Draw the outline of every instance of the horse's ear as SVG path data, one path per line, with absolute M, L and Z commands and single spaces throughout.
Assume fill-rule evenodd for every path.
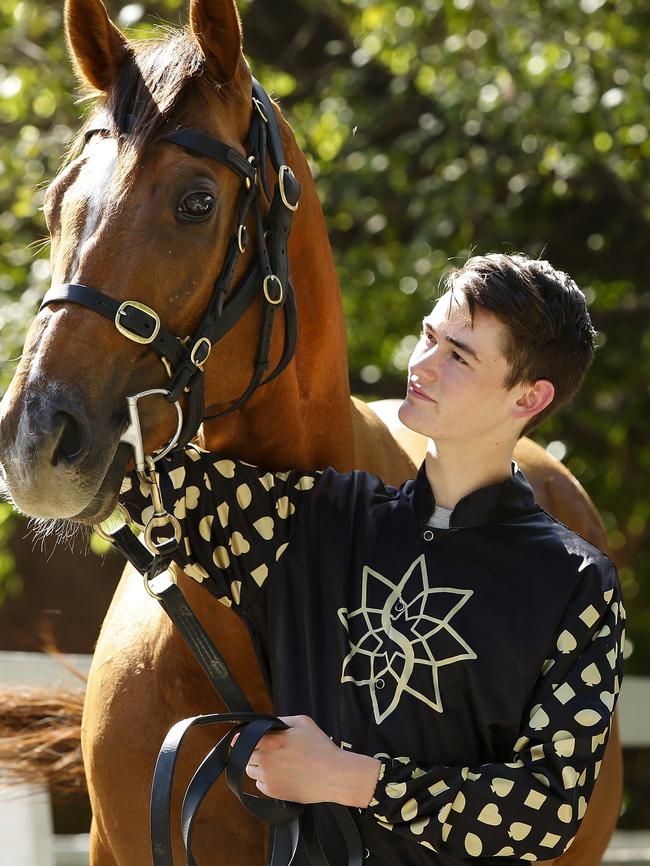
M 98 90 L 106 92 L 110 89 L 121 61 L 125 55 L 128 42 L 122 33 L 111 21 L 102 0 L 65 0 L 65 28 L 69 49 L 77 71 L 83 81 Z
M 242 35 L 240 18 L 234 0 L 190 0 L 190 23 L 192 34 L 198 43 L 207 63 L 209 71 L 216 81 L 224 83 L 235 77 L 242 55 Z

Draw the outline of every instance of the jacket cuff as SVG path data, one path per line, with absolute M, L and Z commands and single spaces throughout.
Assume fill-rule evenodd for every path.
M 380 768 L 377 782 L 374 793 L 367 807 L 360 810 L 361 814 L 365 815 L 369 817 L 373 817 L 377 807 L 389 794 L 386 789 L 392 783 L 391 770 L 394 763 L 403 768 L 403 764 L 389 760 L 380 760 Z

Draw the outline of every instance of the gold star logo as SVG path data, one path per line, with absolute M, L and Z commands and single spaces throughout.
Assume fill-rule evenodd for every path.
M 439 669 L 458 661 L 478 658 L 472 649 L 449 623 L 473 594 L 472 590 L 429 586 L 425 557 L 415 560 L 397 584 L 367 566 L 363 569 L 361 606 L 350 614 L 347 608 L 338 609 L 339 618 L 349 637 L 351 650 L 343 661 L 341 681 L 369 687 L 375 720 L 379 724 L 395 710 L 405 692 L 439 712 L 443 712 L 439 683 Z M 412 679 L 425 668 L 430 668 L 432 693 L 423 694 L 411 685 Z M 358 640 L 352 637 L 366 626 Z

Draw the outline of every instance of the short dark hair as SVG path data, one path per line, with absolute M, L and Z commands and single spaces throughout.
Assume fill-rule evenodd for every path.
M 466 296 L 471 321 L 477 308 L 490 312 L 506 326 L 507 338 L 502 350 L 510 368 L 503 386 L 508 389 L 517 384 L 546 379 L 554 385 L 555 395 L 551 404 L 528 421 L 520 435 L 528 433 L 570 400 L 578 390 L 594 358 L 596 333 L 591 322 L 584 294 L 569 275 L 553 268 L 548 261 L 531 259 L 522 254 L 493 254 L 471 257 L 462 267 L 454 269 L 445 276 L 444 285 L 446 290 L 458 289 Z

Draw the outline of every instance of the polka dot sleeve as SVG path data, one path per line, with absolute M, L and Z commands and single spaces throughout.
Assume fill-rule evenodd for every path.
M 287 549 L 295 527 L 298 506 L 301 499 L 313 489 L 320 472 L 270 472 L 240 461 L 189 446 L 181 452 L 174 452 L 158 464 L 163 501 L 167 510 L 180 521 L 182 532 L 179 560 L 186 574 L 199 582 L 206 581 L 209 589 L 227 606 L 244 609 L 265 583 L 268 575 Z M 120 497 L 136 524 L 144 526 L 154 511 L 146 489 L 133 474 L 125 479 Z
M 552 652 L 546 661 L 524 714 L 520 734 L 506 762 L 469 767 L 440 766 L 424 767 L 405 757 L 387 761 L 371 803 L 365 811 L 384 828 L 432 850 L 447 853 L 459 859 L 501 857 L 531 861 L 552 859 L 563 853 L 572 842 L 586 810 L 600 768 L 621 683 L 625 617 L 617 575 L 611 562 L 587 565 L 580 586 L 562 619 Z

